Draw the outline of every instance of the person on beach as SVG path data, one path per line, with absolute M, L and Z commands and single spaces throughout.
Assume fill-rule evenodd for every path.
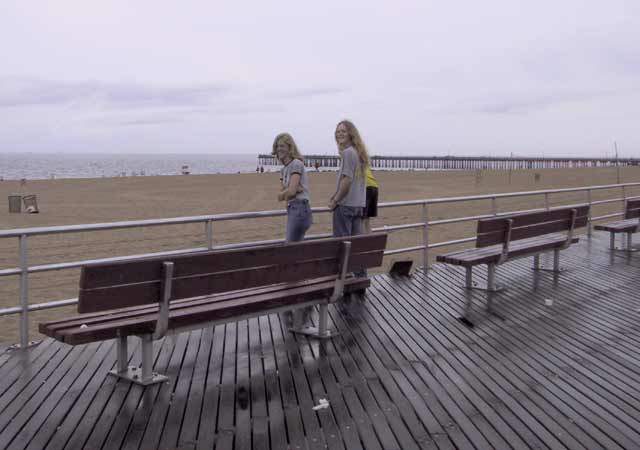
M 305 169 L 302 156 L 291 135 L 287 133 L 280 133 L 274 140 L 272 153 L 284 166 L 281 170 L 281 189 L 277 195 L 278 201 L 285 201 L 287 206 L 286 242 L 301 241 L 312 223 L 308 178 Z
M 357 235 L 362 233 L 362 219 L 366 198 L 366 171 L 369 165 L 369 156 L 365 145 L 357 129 L 353 123 L 347 120 L 343 120 L 336 126 L 335 137 L 341 159 L 337 180 L 336 190 L 329 200 L 328 206 L 333 212 L 333 237 Z
M 364 233 L 371 233 L 370 217 L 377 217 L 377 210 L 379 186 L 373 175 L 370 167 L 367 167 L 366 172 L 366 199 L 363 214 L 363 229 Z

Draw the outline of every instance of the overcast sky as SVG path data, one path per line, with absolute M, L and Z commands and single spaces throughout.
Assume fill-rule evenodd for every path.
M 274 135 L 285 130 L 293 134 L 304 153 L 334 153 L 333 131 L 340 118 L 351 118 L 358 126 L 372 154 L 425 155 L 524 155 L 597 156 L 612 155 L 615 140 L 622 157 L 640 157 L 640 0 L 604 0 L 366 1 L 170 1 L 104 0 L 53 1 L 3 0 L 0 11 L 0 151 L 174 153 L 269 153 Z

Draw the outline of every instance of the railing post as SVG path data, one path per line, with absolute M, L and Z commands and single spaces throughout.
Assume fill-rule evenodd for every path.
M 545 193 L 544 195 L 545 195 L 544 199 L 545 209 L 548 210 L 550 209 L 549 200 L 549 193 Z
M 424 244 L 423 253 L 423 271 L 426 276 L 428 269 L 428 257 L 429 235 L 428 212 L 428 207 L 426 201 L 422 206 L 422 213 L 424 226 L 423 229 L 423 246 Z
M 497 215 L 497 201 L 495 196 L 491 198 L 492 206 L 492 215 L 495 216 Z
M 589 207 L 588 214 L 588 219 L 587 234 L 590 239 L 592 235 L 592 193 L 591 189 L 587 189 L 587 199 Z
M 212 220 L 208 220 L 205 222 L 206 244 L 206 245 L 209 250 L 213 249 L 213 228 L 212 224 L 213 224 Z
M 20 303 L 21 307 L 20 336 L 20 348 L 27 348 L 29 344 L 28 300 L 28 258 L 27 235 L 24 234 L 20 236 L 19 246 L 20 250 L 20 266 L 21 270 L 20 279 Z

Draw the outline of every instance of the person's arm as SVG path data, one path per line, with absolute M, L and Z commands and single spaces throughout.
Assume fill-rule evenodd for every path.
M 298 172 L 291 175 L 289 181 L 289 185 L 278 194 L 278 201 L 287 201 L 295 197 L 301 190 L 300 182 L 301 176 Z
M 328 206 L 331 210 L 335 209 L 338 204 L 344 197 L 348 195 L 352 182 L 356 175 L 357 168 L 359 163 L 357 153 L 352 149 L 348 149 L 343 152 L 342 157 L 342 175 L 338 184 L 338 187 L 335 194 L 331 198 Z
M 328 206 L 331 210 L 335 209 L 339 201 L 341 200 L 348 194 L 352 181 L 350 177 L 343 175 L 340 180 L 337 192 L 331 197 Z

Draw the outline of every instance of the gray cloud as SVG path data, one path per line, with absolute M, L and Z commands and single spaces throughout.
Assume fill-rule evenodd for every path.
M 155 117 L 142 117 L 144 118 L 131 119 L 112 121 L 107 121 L 110 125 L 123 126 L 151 126 L 184 122 L 184 118 L 178 117 L 157 118 Z
M 550 107 L 555 104 L 577 101 L 588 100 L 594 96 L 589 93 L 562 94 L 557 93 L 551 94 L 512 96 L 504 96 L 495 99 L 478 101 L 473 104 L 471 110 L 476 113 L 493 114 L 525 114 Z
M 45 106 L 72 104 L 102 104 L 107 107 L 126 108 L 167 107 L 181 107 L 207 104 L 213 101 L 233 92 L 233 88 L 228 85 L 219 84 L 178 87 L 167 87 L 149 86 L 133 83 L 105 83 L 96 81 L 64 82 L 24 77 L 2 77 L 0 81 L 0 107 Z
M 325 88 L 310 88 L 294 90 L 288 91 L 289 92 L 274 95 L 274 97 L 282 99 L 292 99 L 323 96 L 328 96 L 341 94 L 349 92 L 346 88 L 339 88 L 327 87 Z
M 120 111 L 110 114 L 95 116 L 81 121 L 92 127 L 128 127 L 151 126 L 204 121 L 213 116 L 238 116 L 256 114 L 256 115 L 281 113 L 286 109 L 282 106 L 269 104 L 261 105 L 252 105 L 246 102 L 237 101 L 221 105 L 212 105 L 200 107 L 188 107 L 177 110 L 168 108 L 164 110 L 134 110 Z
M 473 110 L 475 112 L 490 114 L 524 114 L 545 109 L 556 105 L 579 102 L 585 102 L 605 97 L 621 91 L 621 90 L 612 89 L 572 90 L 569 89 L 565 90 L 552 90 L 537 92 L 533 92 L 514 95 L 503 94 L 501 99 L 481 101 L 474 105 Z
M 481 3 L 431 2 L 409 0 L 396 3 L 328 0 L 316 8 L 290 0 L 246 6 L 239 2 L 206 2 L 170 3 L 160 8 L 150 0 L 131 2 L 115 0 L 96 5 L 85 2 L 58 2 L 56 8 L 44 8 L 33 2 L 4 1 L 0 18 L 0 147 L 43 150 L 58 148 L 108 148 L 114 142 L 120 150 L 173 151 L 177 145 L 196 151 L 262 148 L 278 130 L 290 130 L 308 151 L 334 150 L 332 130 L 338 118 L 349 117 L 356 121 L 376 153 L 460 152 L 512 151 L 516 142 L 519 151 L 598 154 L 615 138 L 637 153 L 640 143 L 636 122 L 640 111 L 640 3 L 636 0 L 581 0 L 522 2 L 495 0 Z

